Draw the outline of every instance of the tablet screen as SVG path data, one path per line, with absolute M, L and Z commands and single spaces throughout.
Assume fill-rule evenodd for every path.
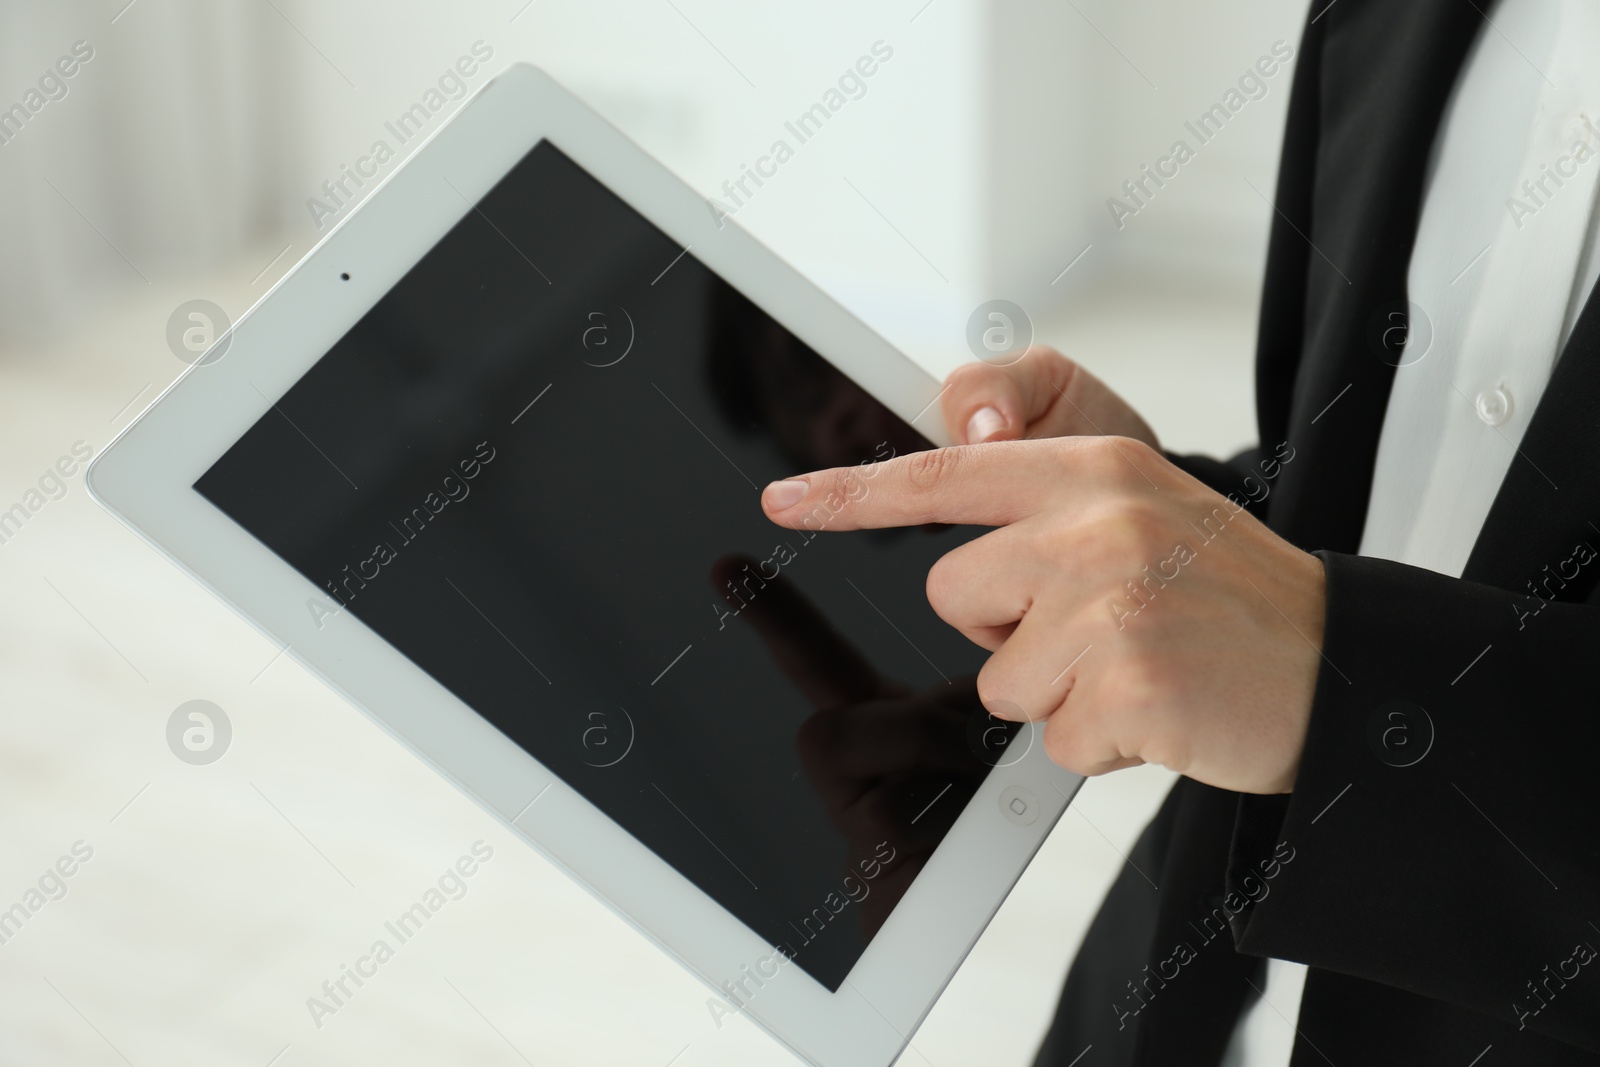
M 830 534 L 824 512 L 807 532 L 782 529 L 765 520 L 757 499 L 767 481 L 820 467 L 860 463 L 860 492 L 871 492 L 872 461 L 931 445 L 549 143 L 541 142 L 198 481 L 195 489 L 323 591 L 306 609 L 328 626 L 350 612 L 830 990 L 836 990 L 990 768 L 1004 761 L 1011 732 L 981 710 L 972 681 L 986 655 L 933 615 L 923 589 L 934 560 L 980 530 L 944 527 Z

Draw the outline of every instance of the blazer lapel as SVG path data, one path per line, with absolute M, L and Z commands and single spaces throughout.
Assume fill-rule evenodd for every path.
M 1296 124 L 1316 123 L 1319 135 L 1309 139 L 1310 160 L 1286 150 L 1263 302 L 1257 384 L 1264 450 L 1284 441 L 1294 450 L 1269 503 L 1269 524 L 1287 539 L 1306 548 L 1356 552 L 1362 535 L 1378 442 L 1393 378 L 1395 326 L 1405 327 L 1407 272 L 1420 214 L 1426 163 L 1452 87 L 1484 18 L 1469 0 L 1414 0 L 1403 5 L 1377 0 L 1337 0 L 1316 16 L 1325 41 L 1318 57 L 1309 46 L 1300 62 L 1320 64 L 1312 86 L 1297 75 L 1296 89 L 1312 88 L 1315 105 L 1291 113 L 1290 150 L 1296 146 Z
M 1545 389 L 1462 574 L 1467 579 L 1519 591 L 1537 585 L 1539 597 L 1574 601 L 1588 598 L 1600 574 L 1600 458 L 1600 304 L 1590 295 Z

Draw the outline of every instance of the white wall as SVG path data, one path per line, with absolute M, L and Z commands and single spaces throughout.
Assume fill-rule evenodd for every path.
M 261 284 L 223 304 L 237 313 L 319 237 L 304 202 L 384 133 L 383 123 L 411 104 L 477 40 L 494 50 L 488 71 L 518 59 L 540 63 L 697 188 L 712 195 L 788 133 L 782 125 L 815 101 L 878 40 L 895 52 L 852 101 L 738 212 L 737 219 L 909 351 L 943 370 L 965 357 L 965 320 L 978 301 L 1007 296 L 1045 320 L 1069 293 L 1117 275 L 1183 274 L 1253 286 L 1269 210 L 1245 179 L 1270 196 L 1290 72 L 1283 70 L 1177 178 L 1119 231 L 1104 202 L 1177 139 L 1194 140 L 1182 129 L 1279 38 L 1296 45 L 1305 5 L 1252 0 L 1226 5 L 1078 0 L 1071 4 L 906 0 L 879 6 L 828 0 L 786 9 L 716 0 L 536 0 L 475 0 L 467 3 L 277 0 L 272 4 L 142 0 L 116 20 L 89 5 L 9 5 L 0 10 L 1 99 L 8 100 L 74 39 L 88 38 L 98 51 L 63 101 L 52 103 L 14 144 L 0 148 L 0 195 L 34 210 L 0 214 L 0 334 L 36 336 L 84 314 L 84 296 L 143 285 L 146 277 L 191 277 L 201 289 L 220 258 L 259 244 L 272 253 L 291 245 Z M 1091 249 L 1064 279 L 1059 272 L 1087 246 Z M 41 180 L 52 179 L 88 222 Z
M 56 338 L 82 324 L 109 298 L 136 291 L 161 278 L 201 275 L 228 262 L 273 222 L 273 203 L 285 181 L 281 148 L 295 141 L 283 103 L 295 90 L 268 43 L 276 31 L 271 7 L 192 0 L 146 0 L 113 23 L 120 5 L 9 3 L 0 6 L 0 110 L 22 101 L 44 71 L 83 40 L 94 54 L 69 80 L 65 97 L 45 104 L 0 154 L 0 338 Z
M 1217 102 L 1276 40 L 1297 51 L 1306 5 L 1253 0 L 1227 4 L 1192 4 L 1155 0 L 1087 0 L 1045 5 L 1008 0 L 995 6 L 985 82 L 989 85 L 986 183 L 986 279 L 994 289 L 1048 318 L 1071 294 L 1116 279 L 1127 285 L 1178 284 L 1255 290 L 1271 211 L 1245 180 L 1271 197 L 1293 65 L 1264 80 L 1265 94 L 1245 105 L 1217 138 L 1203 146 L 1183 125 Z M 1181 138 L 1196 155 L 1136 213 L 1116 224 L 1106 202 L 1113 196 L 1129 202 L 1121 183 L 1139 178 L 1141 165 L 1153 164 Z M 1086 248 L 1090 249 L 1064 278 L 1058 273 Z
M 1127 74 L 1127 65 L 1107 47 L 1099 52 L 1102 86 L 1115 79 L 1115 88 L 1100 96 L 1104 138 L 1093 178 L 1114 270 L 1193 278 L 1220 273 L 1253 282 L 1259 275 L 1272 210 L 1250 185 L 1269 198 L 1273 195 L 1293 60 L 1264 81 L 1266 95 L 1247 103 L 1214 140 L 1202 146 L 1184 127 L 1215 103 L 1279 41 L 1297 55 L 1307 4 L 1246 0 L 1228 4 L 1116 3 L 1111 0 L 1087 0 L 1079 5 L 1158 87 L 1154 90 Z M 1120 231 L 1113 227 L 1103 201 L 1181 138 L 1196 150 L 1196 158 Z

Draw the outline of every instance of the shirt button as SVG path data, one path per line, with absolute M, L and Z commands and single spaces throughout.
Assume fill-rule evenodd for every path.
M 1512 404 L 1512 396 L 1503 386 L 1479 392 L 1475 402 L 1476 411 L 1480 419 L 1489 426 L 1498 426 L 1504 423 L 1510 415 Z

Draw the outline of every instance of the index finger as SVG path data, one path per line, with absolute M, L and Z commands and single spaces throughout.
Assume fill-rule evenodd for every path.
M 1062 476 L 1062 464 L 1046 459 L 1057 451 L 1074 449 L 1075 441 L 997 442 L 979 446 L 956 446 L 919 452 L 872 464 L 819 471 L 768 484 L 761 497 L 762 506 L 768 517 L 779 525 L 795 529 L 840 531 L 937 523 L 1000 526 L 1015 522 L 1033 512 L 1047 478 Z

